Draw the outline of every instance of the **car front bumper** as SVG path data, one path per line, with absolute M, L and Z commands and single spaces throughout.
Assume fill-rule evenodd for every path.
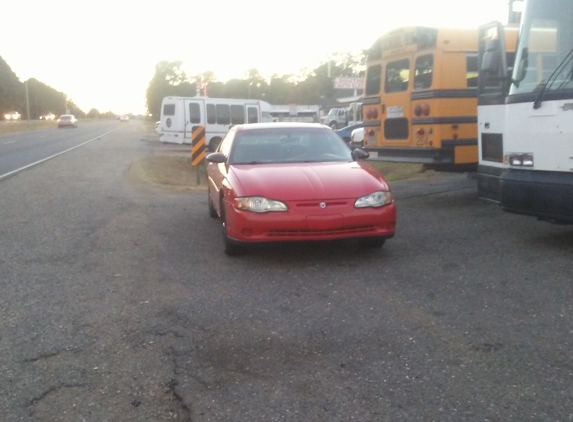
M 390 238 L 394 235 L 396 223 L 396 209 L 394 203 L 377 208 L 365 208 L 357 209 L 353 206 L 333 206 L 319 212 L 296 209 L 290 209 L 285 212 L 277 212 L 259 213 L 237 210 L 230 202 L 225 201 L 225 206 L 227 225 L 227 236 L 233 241 L 246 243 L 296 241 L 310 241 L 377 237 Z

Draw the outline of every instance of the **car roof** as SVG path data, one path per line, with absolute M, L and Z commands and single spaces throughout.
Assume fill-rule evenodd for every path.
M 246 131 L 264 129 L 282 129 L 303 128 L 326 129 L 331 129 L 327 126 L 322 124 L 316 123 L 290 122 L 277 122 L 273 123 L 259 123 L 245 124 L 237 125 L 233 127 L 238 131 Z

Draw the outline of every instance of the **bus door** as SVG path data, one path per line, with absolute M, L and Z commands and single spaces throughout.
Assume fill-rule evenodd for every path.
M 204 100 L 184 99 L 185 132 L 184 136 L 185 140 L 184 143 L 192 144 L 192 139 L 191 139 L 193 128 L 197 126 L 205 126 Z
M 381 99 L 381 123 L 382 139 L 381 146 L 397 147 L 409 145 L 411 137 L 410 130 L 411 109 L 410 105 L 411 101 L 410 95 L 411 91 L 410 74 L 411 76 L 411 56 L 386 61 L 384 72 L 383 71 L 384 79 L 381 88 L 382 92 Z

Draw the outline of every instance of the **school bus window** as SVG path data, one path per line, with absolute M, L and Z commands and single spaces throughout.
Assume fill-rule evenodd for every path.
M 166 116 L 174 116 L 175 114 L 175 104 L 164 104 L 163 113 Z
M 207 116 L 207 123 L 210 124 L 216 124 L 216 114 L 215 105 L 211 104 L 207 104 L 206 106 Z
M 467 87 L 470 88 L 478 87 L 478 58 L 477 54 L 469 53 L 466 57 L 466 63 L 467 69 L 466 71 Z
M 189 109 L 190 123 L 192 123 L 197 124 L 201 122 L 200 111 L 200 109 L 199 104 L 195 103 L 190 103 L 189 105 Z
M 393 62 L 389 63 L 386 67 L 385 92 L 387 93 L 402 92 L 408 89 L 410 69 L 410 62 L 407 58 Z
M 248 123 L 257 123 L 258 121 L 258 113 L 256 108 L 252 107 L 248 107 Z
M 231 105 L 231 123 L 234 124 L 244 124 L 244 106 L 240 105 Z
M 221 104 L 217 104 L 216 107 L 217 124 L 227 125 L 230 124 L 230 110 L 229 105 Z
M 427 89 L 431 87 L 432 83 L 433 67 L 434 56 L 431 54 L 428 55 L 420 56 L 416 59 L 415 66 L 414 86 L 414 90 L 418 90 Z
M 367 73 L 366 87 L 365 91 L 365 95 L 378 95 L 380 92 L 382 65 L 378 64 L 379 65 L 374 65 L 369 67 Z

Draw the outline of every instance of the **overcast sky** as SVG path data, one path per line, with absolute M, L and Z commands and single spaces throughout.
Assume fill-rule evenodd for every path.
M 35 78 L 64 93 L 86 112 L 91 108 L 118 113 L 145 113 L 145 90 L 153 75 L 155 64 L 162 60 L 183 61 L 183 70 L 190 76 L 210 69 L 223 82 L 234 77 L 243 78 L 247 69 L 256 68 L 267 79 L 273 74 L 298 74 L 304 68 L 313 68 L 334 52 L 356 52 L 369 47 L 383 33 L 401 26 L 421 25 L 428 26 L 473 27 L 495 20 L 507 21 L 507 0 L 398 0 L 329 1 L 315 0 L 260 1 L 194 0 L 151 1 L 110 0 L 44 1 L 15 0 L 3 2 L 0 30 L 0 54 L 20 79 Z

